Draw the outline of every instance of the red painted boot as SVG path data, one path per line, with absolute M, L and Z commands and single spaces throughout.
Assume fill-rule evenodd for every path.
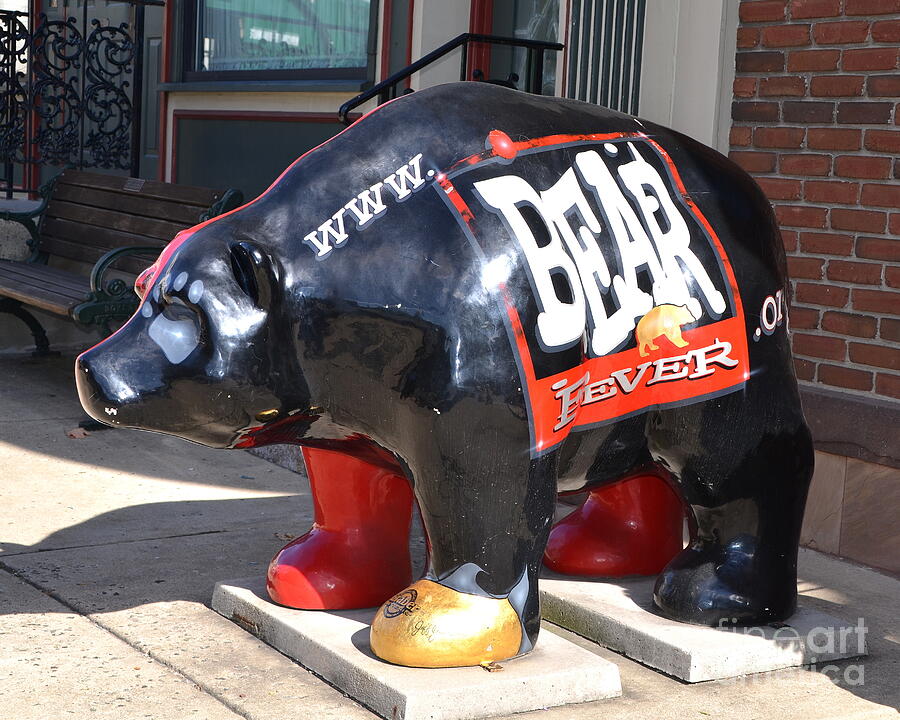
M 314 525 L 308 533 L 294 540 L 277 553 L 269 565 L 267 587 L 270 598 L 279 604 L 302 609 L 352 609 L 378 606 L 412 582 L 412 571 L 408 545 L 413 495 L 406 478 L 348 455 L 326 450 L 304 448 L 303 452 L 314 502 Z
M 662 477 L 651 473 L 642 473 L 625 478 L 613 484 L 592 490 L 582 506 L 555 525 L 551 531 L 544 557 L 546 567 L 561 574 L 598 577 L 615 577 L 658 574 L 683 547 L 683 507 L 675 492 Z

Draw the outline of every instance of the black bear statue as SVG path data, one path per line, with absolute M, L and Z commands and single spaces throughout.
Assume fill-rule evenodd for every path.
M 601 487 L 644 467 L 664 472 L 687 507 L 690 541 L 657 576 L 653 600 L 662 615 L 682 622 L 756 624 L 785 620 L 796 608 L 796 552 L 814 455 L 795 380 L 786 317 L 788 281 L 780 234 L 767 200 L 751 178 L 722 155 L 675 131 L 594 105 L 468 81 L 425 89 L 384 104 L 296 161 L 257 200 L 178 235 L 135 285 L 143 304 L 118 332 L 78 358 L 75 371 L 81 401 L 92 417 L 115 426 L 156 431 L 222 449 L 286 442 L 351 458 L 405 488 L 397 502 L 418 501 L 428 541 L 427 573 L 384 601 L 371 627 L 372 650 L 386 661 L 412 666 L 457 666 L 515 657 L 531 650 L 539 633 L 538 576 L 558 493 Z M 372 504 L 390 515 L 393 500 Z

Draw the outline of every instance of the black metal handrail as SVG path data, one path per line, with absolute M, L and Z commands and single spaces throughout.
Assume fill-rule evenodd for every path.
M 468 45 L 473 42 L 522 47 L 528 51 L 527 64 L 526 92 L 541 94 L 545 50 L 558 52 L 565 48 L 563 44 L 529 39 L 470 33 L 463 33 L 434 50 L 423 57 L 343 104 L 338 111 L 339 120 L 345 124 L 349 124 L 348 115 L 355 108 L 377 96 L 379 106 L 397 96 L 397 87 L 400 83 L 457 48 L 462 47 L 460 70 L 460 80 L 468 80 Z

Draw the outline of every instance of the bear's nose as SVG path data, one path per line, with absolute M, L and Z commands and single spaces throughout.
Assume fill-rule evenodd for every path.
M 111 409 L 115 410 L 110 404 L 103 391 L 92 368 L 88 352 L 78 356 L 75 362 L 76 385 L 80 401 L 82 406 L 89 416 L 98 421 L 113 425 L 114 414 L 106 411 Z

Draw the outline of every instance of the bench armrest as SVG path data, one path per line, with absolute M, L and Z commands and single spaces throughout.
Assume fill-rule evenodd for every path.
M 151 254 L 157 258 L 164 248 L 157 246 L 127 246 L 113 249 L 103 255 L 96 263 L 92 269 L 90 279 L 90 288 L 92 293 L 104 292 L 115 295 L 122 294 L 117 284 L 115 288 L 111 287 L 117 283 L 114 279 L 105 289 L 103 285 L 103 277 L 106 272 L 116 261 L 125 256 L 139 254 Z M 116 279 L 124 285 L 124 281 Z
M 26 243 L 31 253 L 29 262 L 40 261 L 39 236 L 39 226 L 42 215 L 46 210 L 54 190 L 59 173 L 37 189 L 40 199 L 39 205 L 29 210 L 0 210 L 0 220 L 17 222 L 26 228 L 30 236 Z
M 232 210 L 243 204 L 243 195 L 241 191 L 236 189 L 228 189 L 218 201 L 211 205 L 209 209 L 202 214 L 199 219 L 203 222 Z
M 37 191 L 40 197 L 39 205 L 29 210 L 0 210 L 0 219 L 6 220 L 21 221 L 28 219 L 32 220 L 42 214 L 46 209 L 54 189 L 58 175 L 52 178 L 41 186 Z
M 145 253 L 156 257 L 163 249 L 158 246 L 132 246 L 113 249 L 102 256 L 93 267 L 90 278 L 90 291 L 85 301 L 70 309 L 70 314 L 74 320 L 83 325 L 100 325 L 109 335 L 111 322 L 125 320 L 136 310 L 139 304 L 139 299 L 128 282 L 120 278 L 116 278 L 104 283 L 104 275 L 114 262 L 124 256 Z

